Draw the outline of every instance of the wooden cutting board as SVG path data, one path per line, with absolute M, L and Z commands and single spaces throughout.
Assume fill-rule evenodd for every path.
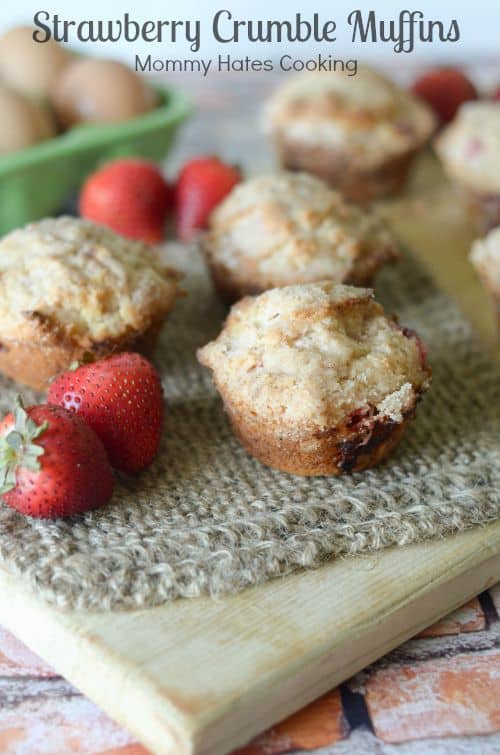
M 40 602 L 16 579 L 0 570 L 0 621 L 155 752 L 164 755 L 218 755 L 226 753 L 326 691 L 487 587 L 500 580 L 500 521 L 453 538 L 334 561 L 317 570 L 296 574 L 223 600 L 183 600 L 151 610 L 102 614 L 61 612 Z M 457 299 L 493 353 L 498 353 L 492 309 L 466 259 L 473 234 L 452 191 L 445 185 L 433 162 L 424 160 L 410 196 L 384 207 L 403 238 L 424 263 L 438 284 Z

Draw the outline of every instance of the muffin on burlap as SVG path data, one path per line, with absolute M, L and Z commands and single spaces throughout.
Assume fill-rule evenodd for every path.
M 220 335 L 197 352 L 200 363 L 213 371 L 213 378 L 237 435 L 248 452 L 267 465 L 283 471 L 301 475 L 338 475 L 371 467 L 382 461 L 395 446 L 414 415 L 417 402 L 430 383 L 430 370 L 426 364 L 424 346 L 413 332 L 399 327 L 374 300 L 372 291 L 323 281 L 271 290 L 256 297 L 246 297 L 233 306 Z
M 498 324 L 500 328 L 500 226 L 488 232 L 485 238 L 476 240 L 472 247 L 470 258 L 484 286 L 492 297 L 497 317 Z
M 283 171 L 254 178 L 237 185 L 228 196 L 210 215 L 208 231 L 203 238 L 202 245 L 216 288 L 226 301 L 232 302 L 247 294 L 254 294 L 275 287 L 328 279 L 341 283 L 368 285 L 381 264 L 398 258 L 398 243 L 384 221 L 376 214 L 346 203 L 338 192 L 332 190 L 322 181 L 308 174 Z
M 455 119 L 440 135 L 436 141 L 436 150 L 446 172 L 462 191 L 474 221 L 481 231 L 485 232 L 500 224 L 500 102 L 478 102 L 466 102 L 460 109 Z
M 52 377 L 75 361 L 106 356 L 116 351 L 135 350 L 150 351 L 166 315 L 173 306 L 177 295 L 177 274 L 161 264 L 154 250 L 139 242 L 128 240 L 103 227 L 81 219 L 62 217 L 57 219 L 45 219 L 8 234 L 0 242 L 0 370 L 9 376 L 36 389 L 44 390 Z
M 427 105 L 368 67 L 361 67 L 355 75 L 350 76 L 345 72 L 312 72 L 293 77 L 277 91 L 264 112 L 264 126 L 274 138 L 283 166 L 289 169 L 310 172 L 322 178 L 339 190 L 350 201 L 363 202 L 393 194 L 400 190 L 406 180 L 414 158 L 436 128 L 436 119 Z

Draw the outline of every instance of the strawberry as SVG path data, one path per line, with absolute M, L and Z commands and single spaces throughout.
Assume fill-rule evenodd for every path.
M 224 198 L 241 179 L 241 174 L 237 169 L 224 163 L 216 157 L 201 157 L 192 160 L 183 166 L 177 181 L 176 192 L 177 236 L 183 241 L 189 241 L 194 235 L 196 231 L 206 227 L 210 213 Z
M 467 76 L 460 70 L 449 67 L 432 70 L 424 74 L 414 83 L 412 90 L 416 95 L 428 103 L 435 112 L 442 125 L 451 121 L 459 108 L 464 102 L 477 99 L 478 95 L 476 88 Z
M 116 160 L 107 164 L 89 176 L 83 186 L 79 201 L 79 211 L 82 216 L 96 223 L 107 226 L 116 232 L 128 238 L 141 240 L 147 243 L 159 243 L 164 237 L 164 228 L 167 215 L 173 204 L 173 190 L 153 163 L 144 160 L 128 158 Z
M 149 361 L 137 353 L 120 353 L 93 363 L 81 366 L 75 370 L 62 373 L 51 384 L 48 395 L 48 403 L 59 405 L 83 418 L 101 439 L 105 447 L 113 467 L 127 473 L 135 473 L 148 466 L 157 454 L 162 432 L 163 416 L 163 393 L 159 375 Z
M 500 101 L 500 86 L 493 91 L 492 98 L 494 101 Z
M 69 517 L 103 505 L 111 498 L 113 487 L 113 474 L 102 443 L 93 431 L 82 419 L 59 407 L 45 405 L 33 406 L 25 410 L 19 400 L 13 414 L 8 414 L 0 424 L 0 494 L 9 506 L 26 515 L 41 518 Z

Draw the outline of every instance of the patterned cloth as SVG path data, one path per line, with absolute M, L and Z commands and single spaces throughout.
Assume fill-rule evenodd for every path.
M 197 250 L 173 245 L 167 249 L 168 262 L 185 270 L 186 295 L 167 322 L 157 357 L 169 406 L 161 454 L 149 471 L 134 479 L 121 479 L 110 505 L 72 520 L 49 522 L 30 520 L 0 505 L 0 554 L 9 569 L 22 576 L 40 596 L 63 607 L 102 609 L 155 605 L 177 597 L 194 597 L 206 592 L 216 595 L 245 588 L 302 567 L 316 567 L 326 558 L 369 551 L 446 535 L 495 519 L 500 514 L 500 375 L 453 304 L 435 288 L 410 258 L 382 275 L 376 294 L 388 311 L 397 311 L 402 324 L 416 329 L 427 343 L 434 381 L 400 447 L 389 462 L 376 469 L 342 478 L 300 478 L 273 471 L 247 455 L 234 437 L 207 372 L 196 363 L 195 349 L 218 333 L 225 312 L 215 297 Z M 10 406 L 17 387 L 5 380 L 1 381 L 1 411 Z M 26 404 L 36 397 L 25 395 Z

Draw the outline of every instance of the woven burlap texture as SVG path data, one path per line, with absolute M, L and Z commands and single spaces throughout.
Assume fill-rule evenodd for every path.
M 119 480 L 110 505 L 72 520 L 48 522 L 27 519 L 0 503 L 0 554 L 7 568 L 25 579 L 38 595 L 61 607 L 103 609 L 150 606 L 177 598 L 236 591 L 302 567 L 315 567 L 328 557 L 360 553 L 446 535 L 496 519 L 500 512 L 500 375 L 453 304 L 434 287 L 410 259 L 380 275 L 376 295 L 389 311 L 398 312 L 402 323 L 418 330 L 427 343 L 434 376 L 432 387 L 418 408 L 418 416 L 391 460 L 377 469 L 342 478 L 300 478 L 272 471 L 247 455 L 234 438 L 208 373 L 197 364 L 194 350 L 218 333 L 225 311 L 212 292 L 208 277 L 196 250 L 171 247 L 168 260 L 187 272 L 184 286 L 188 293 L 167 321 L 157 355 L 168 404 L 163 445 L 158 459 L 148 471 L 133 479 Z M 1 410 L 11 405 L 17 387 L 5 380 L 1 384 Z M 37 398 L 25 391 L 27 402 Z

